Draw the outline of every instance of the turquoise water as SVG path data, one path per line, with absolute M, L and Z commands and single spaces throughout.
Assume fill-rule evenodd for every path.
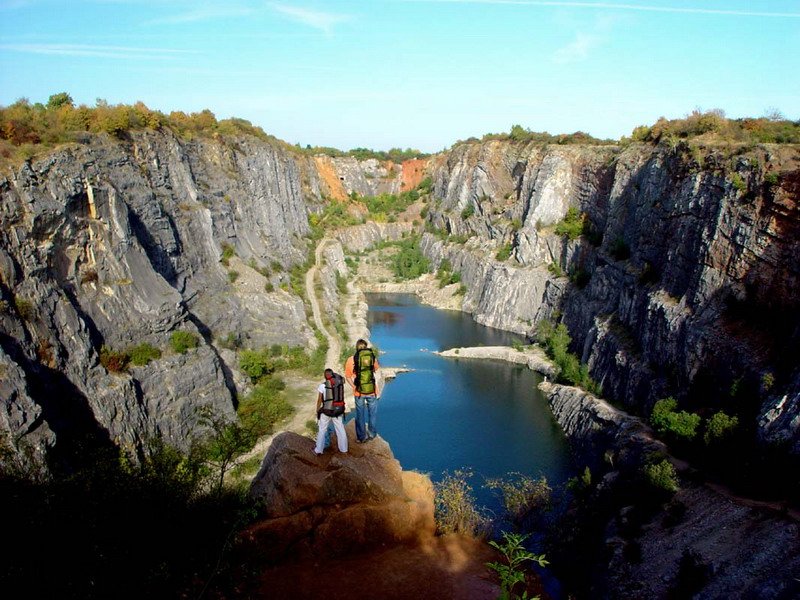
M 380 365 L 413 368 L 413 372 L 401 374 L 385 387 L 379 408 L 378 432 L 389 442 L 396 457 L 405 469 L 415 469 L 429 473 L 434 481 L 441 479 L 443 472 L 467 467 L 475 473 L 472 482 L 479 502 L 494 511 L 500 504 L 492 492 L 482 488 L 483 479 L 516 471 L 536 477 L 543 475 L 553 484 L 562 483 L 573 474 L 569 459 L 566 439 L 553 418 L 545 399 L 536 387 L 542 377 L 523 367 L 499 361 L 442 358 L 431 352 L 460 346 L 509 345 L 519 336 L 477 324 L 465 313 L 439 310 L 420 304 L 414 296 L 403 294 L 368 294 L 369 312 L 368 316 L 372 342 L 380 351 Z

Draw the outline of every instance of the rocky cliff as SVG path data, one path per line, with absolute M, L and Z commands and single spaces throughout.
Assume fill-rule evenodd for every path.
M 664 508 L 659 508 L 663 499 L 648 508 L 647 490 L 639 487 L 637 480 L 648 457 L 654 453 L 664 456 L 665 447 L 640 420 L 577 388 L 543 383 L 539 386 L 547 396 L 554 415 L 585 463 L 594 465 L 592 471 L 595 480 L 601 476 L 589 501 L 594 519 L 601 521 L 601 538 L 591 596 L 607 598 L 659 598 L 682 597 L 720 598 L 790 598 L 800 593 L 800 530 L 796 518 L 767 503 L 757 503 L 738 498 L 723 488 L 695 482 L 690 469 L 673 459 L 681 474 L 681 487 Z
M 800 359 L 800 212 L 800 151 L 790 146 L 724 147 L 630 145 L 625 148 L 609 146 L 542 146 L 495 141 L 460 145 L 432 160 L 433 200 L 427 220 L 440 234 L 426 234 L 422 247 L 436 265 L 447 257 L 468 288 L 463 305 L 481 323 L 530 334 L 538 321 L 559 315 L 569 327 L 574 347 L 603 387 L 604 395 L 646 414 L 657 399 L 673 394 L 690 405 L 742 411 L 754 427 L 759 412 L 761 437 L 786 444 L 800 453 L 800 415 L 797 395 Z M 555 231 L 570 207 L 579 211 L 578 231 L 573 240 Z M 493 255 L 505 246 L 512 258 L 498 261 Z
M 307 261 L 308 214 L 319 209 L 323 196 L 354 192 L 370 194 L 402 187 L 402 167 L 370 161 L 313 159 L 292 152 L 284 146 L 250 137 L 184 140 L 165 130 L 158 132 L 132 132 L 123 139 L 87 135 L 80 142 L 7 170 L 0 178 L 0 388 L 0 430 L 41 456 L 51 446 L 89 435 L 135 448 L 146 437 L 158 435 L 183 447 L 197 429 L 199 409 L 206 406 L 217 415 L 233 418 L 239 375 L 233 354 L 220 349 L 217 342 L 231 335 L 242 345 L 256 348 L 276 343 L 307 346 L 317 343 L 307 323 L 303 300 L 289 291 L 289 269 Z M 163 350 L 163 358 L 113 374 L 100 363 L 100 348 L 120 350 L 144 343 Z M 196 334 L 201 344 L 183 355 L 169 351 L 170 335 L 180 329 Z

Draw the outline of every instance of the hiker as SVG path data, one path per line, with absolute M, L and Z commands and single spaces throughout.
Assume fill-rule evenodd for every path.
M 318 423 L 318 430 L 315 450 L 315 454 L 320 455 L 324 452 L 329 424 L 333 424 L 337 440 L 339 451 L 345 454 L 348 450 L 348 445 L 343 416 L 345 411 L 344 390 L 344 379 L 327 367 L 324 372 L 325 381 L 319 385 L 316 408 Z
M 367 342 L 363 339 L 359 339 L 356 344 L 356 351 L 354 355 L 348 358 L 345 364 L 345 378 L 354 391 L 356 410 L 356 435 L 358 443 L 363 443 L 375 438 L 377 434 L 376 419 L 377 407 L 379 399 L 379 391 L 376 376 L 379 366 L 377 359 L 373 350 L 369 348 Z

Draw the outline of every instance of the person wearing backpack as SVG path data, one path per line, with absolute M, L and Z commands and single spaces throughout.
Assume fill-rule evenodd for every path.
M 324 452 L 328 427 L 332 423 L 335 431 L 339 452 L 348 453 L 348 443 L 343 416 L 345 411 L 344 388 L 344 378 L 328 368 L 324 372 L 325 381 L 318 386 L 317 406 L 318 430 L 315 449 L 315 454 L 320 455 Z
M 356 435 L 358 443 L 363 443 L 375 438 L 377 434 L 376 419 L 379 396 L 379 390 L 376 376 L 379 366 L 375 353 L 362 338 L 356 342 L 356 351 L 354 355 L 348 358 L 345 364 L 345 378 L 353 389 L 355 398 L 356 410 Z

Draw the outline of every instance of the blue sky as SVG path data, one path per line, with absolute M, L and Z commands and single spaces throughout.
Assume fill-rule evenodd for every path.
M 98 97 L 112 103 L 141 101 L 161 111 L 210 109 L 220 118 L 241 116 L 290 143 L 385 149 L 398 146 L 436 152 L 461 138 L 508 130 L 515 122 L 534 130 L 561 133 L 582 130 L 602 138 L 626 135 L 637 125 L 653 123 L 659 116 L 681 117 L 695 108 L 723 108 L 730 117 L 759 116 L 774 107 L 791 119 L 800 119 L 800 0 L 624 0 L 620 2 L 505 0 L 232 0 L 224 3 L 195 0 L 0 0 L 0 104 L 6 105 L 23 96 L 38 102 L 57 92 L 68 91 L 77 102 L 93 105 Z

